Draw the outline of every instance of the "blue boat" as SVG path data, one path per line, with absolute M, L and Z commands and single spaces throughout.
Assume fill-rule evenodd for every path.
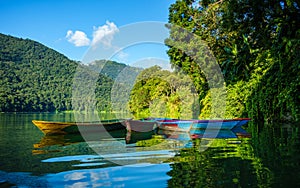
M 174 131 L 189 132 L 193 127 L 194 122 L 189 120 L 167 120 L 165 121 L 158 121 L 158 128 L 163 130 Z
M 203 129 L 230 130 L 234 128 L 235 127 L 240 127 L 245 124 L 251 120 L 248 118 L 237 118 L 233 119 L 215 120 L 186 120 L 170 119 L 166 120 L 158 121 L 158 127 L 163 130 L 169 130 L 176 131 L 189 132 L 193 129 Z
M 233 128 L 240 127 L 241 127 L 247 123 L 248 123 L 249 120 L 250 122 L 250 118 L 241 118 L 240 122 Z

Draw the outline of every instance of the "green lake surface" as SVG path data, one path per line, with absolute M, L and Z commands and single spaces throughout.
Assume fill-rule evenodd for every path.
M 45 113 L 41 114 L 33 113 L 1 113 L 0 118 L 0 187 L 144 187 L 275 187 L 300 187 L 300 140 L 299 125 L 283 125 L 279 128 L 268 128 L 258 129 L 256 125 L 250 123 L 246 126 L 247 132 L 251 134 L 221 131 L 217 134 L 217 138 L 203 138 L 203 132 L 199 131 L 192 135 L 186 133 L 164 132 L 133 133 L 129 134 L 125 131 L 116 131 L 107 133 L 94 133 L 90 135 L 64 135 L 46 136 L 33 124 L 31 120 L 75 121 L 73 113 Z

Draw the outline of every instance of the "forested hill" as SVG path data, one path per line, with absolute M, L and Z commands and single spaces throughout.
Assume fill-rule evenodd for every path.
M 35 41 L 27 39 L 22 39 L 2 34 L 0 34 L 0 112 L 46 112 L 70 110 L 72 109 L 72 91 L 73 77 L 77 69 L 77 66 L 84 66 L 77 62 L 70 60 L 63 55 Z M 96 95 L 101 97 L 97 105 L 100 110 L 104 110 L 109 107 L 110 96 L 109 95 L 113 80 L 107 76 L 99 75 L 98 86 L 97 93 Z M 113 62 L 112 63 L 117 66 L 122 66 L 124 65 Z M 105 87 L 100 88 L 103 83 Z

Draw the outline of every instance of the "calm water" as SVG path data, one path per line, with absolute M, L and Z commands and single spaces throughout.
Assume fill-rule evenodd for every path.
M 88 135 L 88 142 L 80 135 L 54 136 L 45 136 L 30 122 L 34 119 L 64 121 L 73 121 L 73 114 L 0 114 L 0 186 L 7 187 L 11 186 L 22 187 L 149 187 L 300 187 L 300 134 L 298 128 L 291 126 L 285 126 L 281 128 L 257 130 L 256 126 L 252 125 L 246 130 L 252 134 L 252 137 L 247 136 L 237 138 L 235 133 L 229 132 L 220 132 L 217 139 L 201 138 L 202 132 L 192 135 L 166 132 L 135 134 L 130 135 L 123 131 L 117 131 L 109 134 L 103 133 Z

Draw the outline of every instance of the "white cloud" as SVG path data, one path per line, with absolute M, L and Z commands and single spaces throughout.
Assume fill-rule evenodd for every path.
M 113 40 L 114 36 L 119 30 L 117 26 L 112 22 L 106 21 L 106 24 L 103 25 L 98 27 L 94 27 L 93 35 L 93 39 L 91 40 L 89 39 L 85 33 L 81 31 L 77 31 L 73 32 L 72 30 L 68 30 L 66 36 L 67 40 L 71 43 L 73 43 L 76 47 L 85 46 L 90 46 L 95 47 L 99 44 L 101 44 L 105 47 L 109 48 L 112 47 L 112 40 Z M 118 51 L 118 47 L 113 46 L 115 47 L 112 48 L 116 48 Z
M 115 34 L 115 33 L 119 32 L 119 30 L 116 25 L 112 22 L 106 21 L 106 24 L 102 26 L 96 27 L 94 27 L 93 38 L 92 42 L 91 43 L 92 46 L 96 46 L 97 44 L 101 43 L 106 47 L 111 47 L 112 45 L 111 43 Z
M 84 46 L 89 46 L 90 42 L 90 40 L 84 32 L 80 31 L 75 31 L 75 33 L 72 32 L 74 31 L 68 30 L 66 37 L 71 44 L 72 42 L 75 46 L 79 47 Z

